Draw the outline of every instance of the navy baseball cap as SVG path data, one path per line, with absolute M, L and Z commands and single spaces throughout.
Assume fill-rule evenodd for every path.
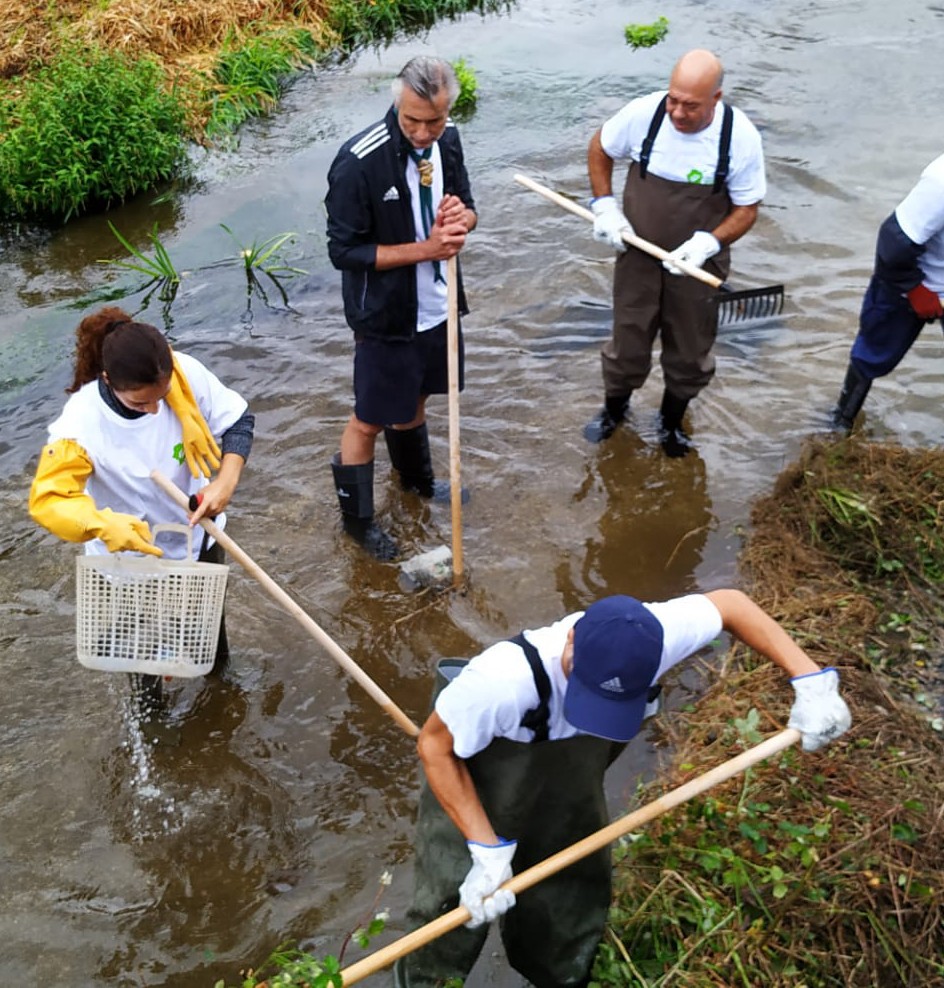
M 605 598 L 591 605 L 574 626 L 573 668 L 566 687 L 563 711 L 567 722 L 585 733 L 620 742 L 628 741 L 637 734 L 643 721 L 649 690 L 655 679 L 660 665 L 664 637 L 661 624 L 641 602 L 629 596 L 619 595 Z

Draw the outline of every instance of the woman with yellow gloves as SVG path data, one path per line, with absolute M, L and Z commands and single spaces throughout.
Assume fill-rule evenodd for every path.
M 84 318 L 78 326 L 74 378 L 63 412 L 50 426 L 30 493 L 29 511 L 35 521 L 66 541 L 85 543 L 86 554 L 127 551 L 184 558 L 187 542 L 181 534 L 161 533 L 159 547 L 152 542 L 150 525 L 181 521 L 180 509 L 149 477 L 155 467 L 189 495 L 199 495 L 199 505 L 190 518 L 193 525 L 206 514 L 223 527 L 225 509 L 233 495 L 252 445 L 254 420 L 246 401 L 190 355 L 173 353 L 163 334 L 150 324 L 138 323 L 118 307 L 107 307 Z M 201 561 L 221 562 L 223 550 L 205 536 L 195 542 L 194 555 Z M 223 626 L 214 671 L 219 671 L 228 656 Z

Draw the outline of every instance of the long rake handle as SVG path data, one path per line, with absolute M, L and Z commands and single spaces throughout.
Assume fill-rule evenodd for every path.
M 523 186 L 534 191 L 567 210 L 592 222 L 595 218 L 590 210 L 528 177 L 521 174 L 514 174 L 514 180 Z M 633 233 L 623 232 L 623 239 L 629 244 L 660 260 L 669 258 L 669 252 Z M 699 268 L 682 261 L 673 260 L 673 264 L 686 274 L 715 288 L 720 288 L 723 283 L 721 279 Z
M 448 409 L 452 535 L 453 585 L 458 588 L 463 581 L 464 565 L 462 542 L 462 528 L 460 450 L 459 383 L 459 342 L 458 297 L 458 269 L 457 256 L 447 259 L 447 327 Z
M 501 886 L 518 894 L 581 859 L 605 847 L 613 841 L 765 759 L 795 744 L 802 736 L 796 729 L 785 729 L 745 752 L 728 760 L 520 873 Z M 344 986 L 352 985 L 468 921 L 471 917 L 469 910 L 460 906 L 341 971 Z
M 263 571 L 235 541 L 209 519 L 201 518 L 199 524 L 254 578 L 259 582 L 272 598 L 299 622 L 324 648 L 341 667 L 364 688 L 367 692 L 396 722 L 406 733 L 414 737 L 418 736 L 419 728 L 361 668 L 294 600 Z M 158 470 L 153 470 L 150 475 L 152 480 L 184 510 L 188 510 L 188 496 Z

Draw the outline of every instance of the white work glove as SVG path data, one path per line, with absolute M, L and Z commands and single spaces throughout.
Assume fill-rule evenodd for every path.
M 473 864 L 459 889 L 460 905 L 468 909 L 473 918 L 465 924 L 468 928 L 474 928 L 494 920 L 514 906 L 516 899 L 512 891 L 498 888 L 512 877 L 511 862 L 517 848 L 517 841 L 506 841 L 501 839 L 498 845 L 486 845 L 470 841 L 467 842 Z
M 590 201 L 590 208 L 594 215 L 593 236 L 595 240 L 609 245 L 619 252 L 624 252 L 627 246 L 623 238 L 623 232 L 633 234 L 632 226 L 619 207 L 614 197 L 610 195 L 596 198 Z
M 669 255 L 662 263 L 666 270 L 675 275 L 685 274 L 674 262 L 681 261 L 694 267 L 701 268 L 707 260 L 717 254 L 722 249 L 719 241 L 710 233 L 706 231 L 696 231 L 692 237 L 674 250 Z
M 829 667 L 820 671 L 795 677 L 790 680 L 797 696 L 790 713 L 788 727 L 801 731 L 803 751 L 815 751 L 847 731 L 851 724 L 851 715 L 845 702 L 838 693 L 839 673 L 835 668 Z

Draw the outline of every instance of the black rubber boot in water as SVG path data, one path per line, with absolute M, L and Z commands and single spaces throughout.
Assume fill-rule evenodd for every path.
M 452 496 L 450 482 L 435 479 L 430 452 L 427 423 L 408 430 L 385 427 L 384 434 L 392 466 L 398 472 L 402 490 L 439 502 L 448 502 Z M 470 497 L 464 486 L 462 492 L 462 503 L 466 503 Z
M 599 443 L 609 438 L 624 418 L 630 401 L 630 392 L 624 395 L 612 396 L 606 396 L 604 406 L 590 422 L 584 427 L 583 434 L 585 439 L 592 443 Z
M 872 382 L 859 372 L 850 361 L 846 374 L 838 402 L 832 413 L 832 424 L 834 429 L 850 432 L 857 416 L 869 392 Z
M 682 420 L 689 403 L 690 399 L 682 399 L 665 390 L 663 396 L 660 411 L 662 429 L 661 444 L 664 452 L 671 458 L 677 458 L 685 456 L 693 447 L 690 438 L 682 427 Z
M 340 454 L 335 454 L 331 463 L 335 486 L 339 501 L 344 530 L 372 556 L 383 561 L 394 560 L 399 554 L 399 549 L 395 541 L 374 522 L 373 489 L 374 462 L 349 466 L 340 464 Z

